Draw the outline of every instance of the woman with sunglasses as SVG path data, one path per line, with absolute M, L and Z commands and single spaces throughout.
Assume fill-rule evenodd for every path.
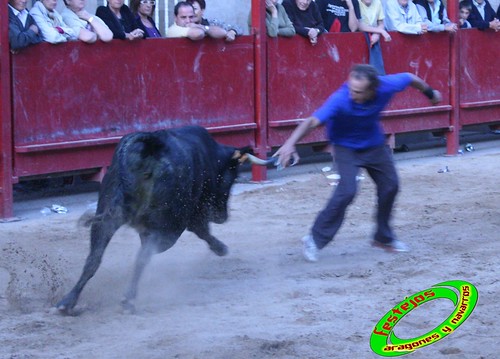
M 130 6 L 132 11 L 135 17 L 137 25 L 144 33 L 144 38 L 161 38 L 162 36 L 155 23 L 153 19 L 153 15 L 155 10 L 156 0 L 130 0 Z

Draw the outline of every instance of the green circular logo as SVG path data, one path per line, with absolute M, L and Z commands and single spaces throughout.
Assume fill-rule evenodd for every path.
M 442 339 L 453 332 L 457 328 L 469 317 L 476 305 L 478 298 L 478 293 L 476 288 L 469 282 L 457 280 L 438 283 L 430 288 L 415 294 L 403 300 L 382 317 L 373 330 L 370 340 L 371 349 L 377 354 L 387 357 L 399 356 L 408 354 L 416 350 L 434 343 Z M 432 330 L 418 337 L 409 339 L 400 339 L 394 333 L 394 328 L 403 317 L 414 309 L 423 304 L 436 299 L 447 299 L 452 301 L 455 306 L 455 308 L 448 318 Z

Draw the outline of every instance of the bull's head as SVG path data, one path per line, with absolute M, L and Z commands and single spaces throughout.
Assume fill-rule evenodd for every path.
M 219 158 L 219 173 L 218 171 L 216 198 L 213 198 L 213 210 L 211 220 L 216 223 L 222 223 L 226 221 L 228 217 L 227 205 L 231 189 L 234 182 L 238 175 L 238 167 L 245 162 L 248 161 L 253 164 L 264 166 L 276 160 L 262 160 L 253 155 L 251 147 L 246 147 L 237 149 L 230 147 L 222 146 L 222 150 L 223 154 Z

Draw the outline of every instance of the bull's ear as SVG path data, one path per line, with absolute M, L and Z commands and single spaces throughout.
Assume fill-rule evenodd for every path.
M 240 150 L 236 149 L 233 154 L 231 159 L 233 160 L 237 160 L 240 164 L 243 164 L 246 160 L 247 162 L 248 157 L 246 154 L 242 154 Z

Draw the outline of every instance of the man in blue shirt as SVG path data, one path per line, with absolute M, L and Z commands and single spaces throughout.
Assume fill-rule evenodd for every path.
M 411 86 L 423 92 L 434 105 L 441 101 L 441 93 L 433 89 L 419 77 L 410 73 L 402 73 L 384 76 L 378 76 L 376 69 L 369 65 L 354 65 L 346 82 L 335 92 L 324 103 L 314 114 L 299 125 L 279 150 L 275 153 L 281 166 L 287 166 L 292 158 L 296 164 L 299 159 L 295 146 L 297 142 L 319 125 L 326 125 L 328 136 L 334 147 L 335 159 L 340 177 L 341 177 L 335 192 L 325 207 L 318 215 L 310 233 L 303 238 L 305 259 L 309 261 L 317 261 L 317 252 L 331 241 L 341 226 L 347 207 L 353 200 L 357 190 L 356 177 L 360 168 L 365 168 L 377 186 L 378 203 L 377 228 L 372 245 L 391 251 L 408 251 L 408 247 L 402 242 L 396 239 L 390 227 L 389 222 L 398 187 L 398 178 L 392 157 L 392 151 L 385 143 L 385 137 L 380 124 L 380 113 L 390 101 L 393 95 Z

